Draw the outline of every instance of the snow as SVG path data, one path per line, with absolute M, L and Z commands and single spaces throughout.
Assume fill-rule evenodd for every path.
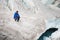
M 9 0 L 8 5 L 7 4 L 4 5 L 4 4 L 6 1 L 3 1 L 3 4 L 0 5 L 1 7 L 0 7 L 1 9 L 0 10 L 1 12 L 0 13 L 2 15 L 3 15 L 2 18 L 5 21 L 4 23 L 6 28 L 8 27 L 9 28 L 13 29 L 13 30 L 16 30 L 21 33 L 21 34 L 25 39 L 28 39 L 28 40 L 37 40 L 38 37 L 41 35 L 41 33 L 43 33 L 45 31 L 45 29 L 48 29 L 48 28 L 52 27 L 52 26 L 55 27 L 55 26 L 59 28 L 59 26 L 58 25 L 60 25 L 60 23 L 58 23 L 58 22 L 60 22 L 60 21 L 59 21 L 60 19 L 59 19 L 55 21 L 56 17 L 60 17 L 60 12 L 57 12 L 57 11 L 51 9 L 50 8 L 42 4 L 43 4 L 36 0 L 23 0 L 23 2 L 20 0 L 17 1 L 17 0 Z M 13 18 L 13 15 L 15 11 L 18 10 L 20 15 L 21 15 L 21 18 L 19 22 L 15 22 Z M 25 2 L 26 4 L 24 4 Z M 2 24 L 1 22 L 0 24 Z M 57 22 L 58 24 L 56 24 Z M 3 12 L 3 11 L 5 11 Z M 2 22 L 2 21 L 0 20 Z M 2 6 L 1 6 L 2 5 Z M 11 9 L 11 10 L 10 9 Z M 4 16 L 4 17 L 3 16 Z
M 52 39 L 56 40 L 60 38 L 60 28 L 58 31 L 54 32 L 51 36 Z
M 48 37 L 44 37 L 44 39 L 42 40 L 50 40 L 52 39 Z

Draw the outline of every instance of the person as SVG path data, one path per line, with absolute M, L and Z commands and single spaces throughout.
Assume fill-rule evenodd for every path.
M 19 22 L 20 16 L 18 13 L 18 12 L 17 10 L 14 14 L 14 20 L 18 22 Z

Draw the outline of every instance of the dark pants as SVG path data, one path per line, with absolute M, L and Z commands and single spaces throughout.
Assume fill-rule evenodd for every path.
M 20 17 L 19 19 L 19 17 L 14 20 L 18 22 L 19 22 Z

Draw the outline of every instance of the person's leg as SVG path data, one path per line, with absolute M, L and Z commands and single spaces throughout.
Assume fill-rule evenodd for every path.
M 19 18 L 17 18 L 17 22 L 19 22 Z
M 15 20 L 16 22 L 16 19 Z
M 15 21 L 17 21 L 17 18 L 15 18 Z
M 15 21 L 17 20 L 15 19 L 14 19 Z

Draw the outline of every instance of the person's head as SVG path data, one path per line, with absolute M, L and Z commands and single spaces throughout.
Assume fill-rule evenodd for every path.
M 16 11 L 17 13 L 19 12 L 17 11 Z

